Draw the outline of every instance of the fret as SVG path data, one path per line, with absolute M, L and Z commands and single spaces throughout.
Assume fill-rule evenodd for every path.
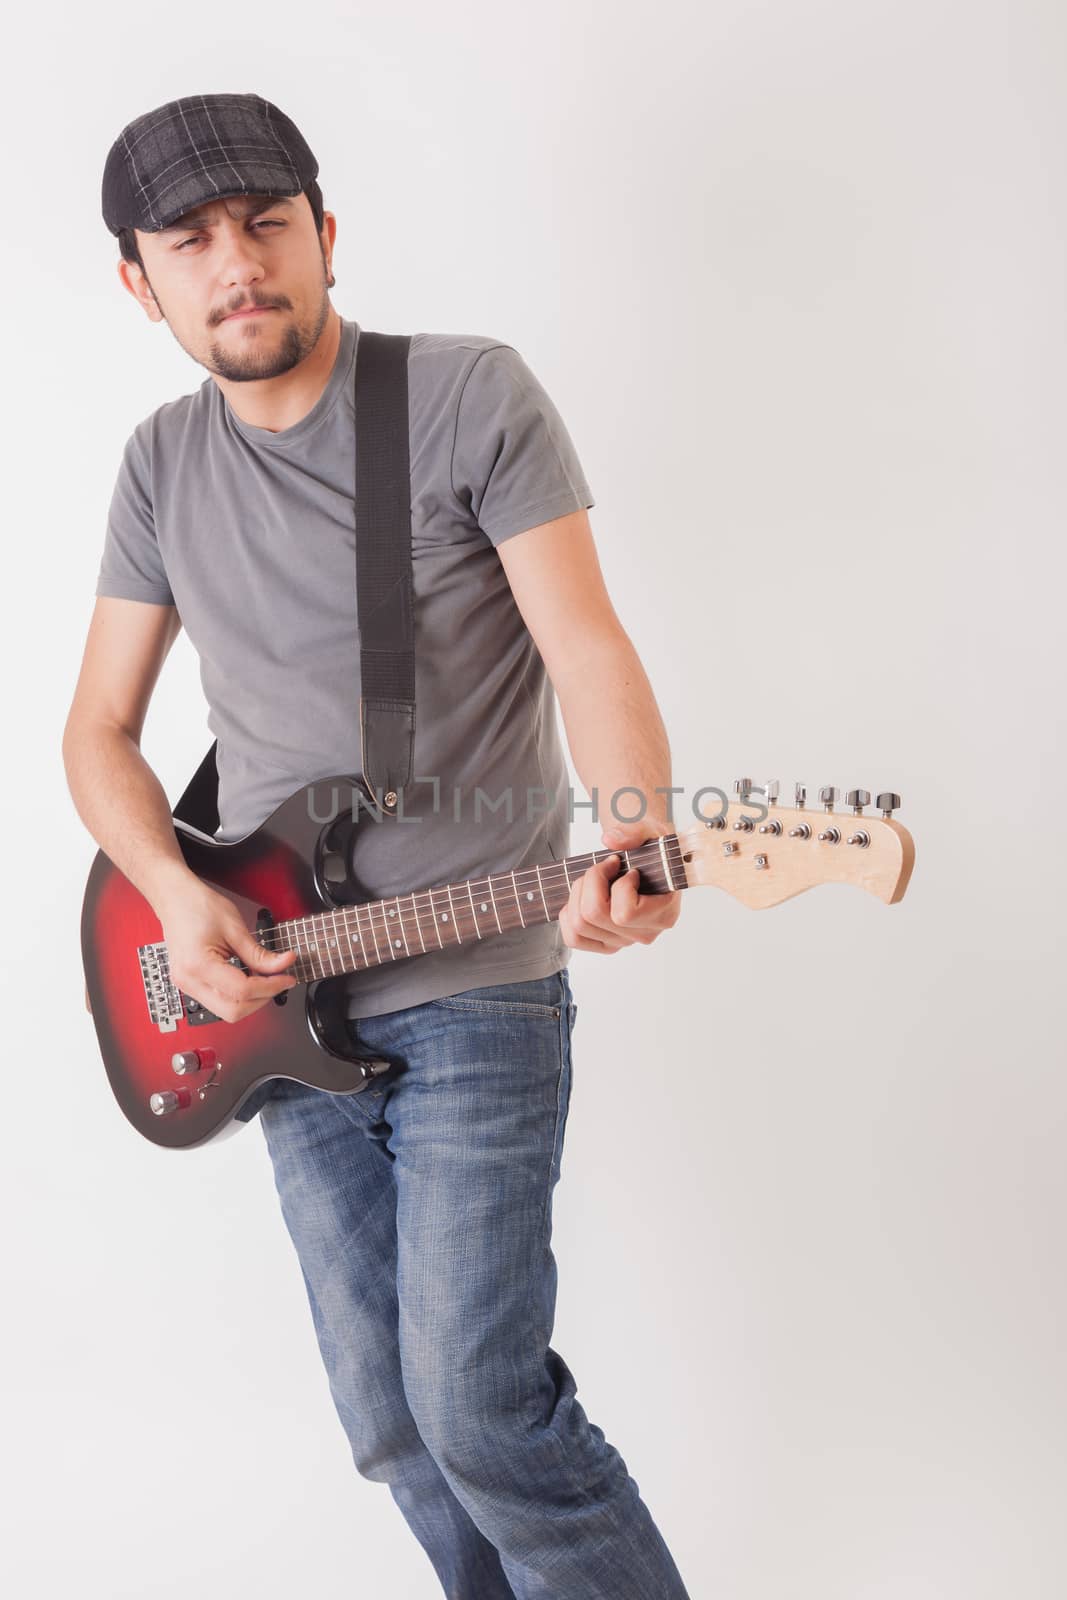
M 462 937 L 459 928 L 451 893 L 451 885 L 445 885 L 452 914 L 452 919 L 453 927 L 457 937 L 457 941 L 462 944 Z
M 326 976 L 325 967 L 325 959 L 322 947 L 321 938 L 323 931 L 320 917 L 308 918 L 309 931 L 312 939 L 312 947 L 322 972 L 322 976 Z
M 342 954 L 340 949 L 337 922 L 336 909 L 332 907 L 330 912 L 326 914 L 330 917 L 332 928 L 332 934 L 329 940 L 331 963 L 331 969 L 337 962 L 340 971 L 344 972 L 344 967 L 340 963 L 342 959 Z
M 342 918 L 345 939 L 348 945 L 348 960 L 349 964 L 346 970 L 356 970 L 358 966 L 357 958 L 352 939 L 352 935 L 348 912 L 344 911 Z M 334 914 L 336 922 L 337 914 L 335 910 Z
M 468 895 L 470 900 L 472 915 L 474 922 L 475 932 L 480 940 L 483 936 L 478 925 L 478 915 L 474 904 L 472 880 L 468 879 L 467 881 Z
M 400 897 L 397 893 L 397 898 L 394 903 L 397 908 L 397 922 L 400 923 L 400 936 L 403 940 L 403 945 L 406 955 L 411 955 L 411 948 L 408 944 L 408 931 L 403 924 L 403 913 L 400 909 Z
M 431 889 L 427 894 L 430 905 L 430 913 L 433 920 L 433 924 L 440 948 L 444 947 L 433 899 L 433 893 Z
M 421 922 L 416 903 L 416 897 L 413 892 L 410 897 L 412 906 L 412 912 L 416 930 L 419 936 L 422 953 L 426 953 L 426 949 L 425 942 L 422 935 Z
M 374 926 L 373 917 L 368 906 L 365 904 L 357 908 L 357 913 L 364 910 L 367 914 L 367 919 L 370 929 L 375 952 L 375 957 L 377 964 L 381 965 L 381 958 L 376 931 Z
M 293 924 L 293 928 L 298 954 L 305 959 L 305 963 L 309 969 L 312 977 L 314 977 L 314 971 L 310 956 L 310 951 L 305 948 L 303 950 L 300 943 L 301 927 L 301 923 L 298 918 Z
M 547 902 L 544 892 L 544 888 L 539 865 L 536 869 L 538 883 L 544 908 L 546 921 L 550 921 L 551 919 Z
M 382 901 L 370 902 L 370 914 L 373 918 L 375 909 L 379 909 L 382 920 L 383 936 L 386 941 L 391 960 L 395 961 L 397 957 L 389 924 L 389 914 L 386 909 L 386 902 Z
M 302 919 L 303 932 L 311 960 L 322 966 L 322 959 L 315 936 L 314 921 L 313 915 Z M 317 977 L 325 974 L 316 974 Z
M 486 879 L 492 908 L 497 927 L 497 932 L 502 932 L 502 929 L 495 899 L 495 891 L 492 878 L 491 876 Z
M 347 911 L 342 908 L 340 912 L 339 928 L 340 934 L 347 946 L 347 956 L 339 943 L 342 953 L 345 972 L 355 970 L 357 963 L 356 953 L 353 945 L 350 921 Z M 335 919 L 338 914 L 335 910 Z
M 521 927 L 525 928 L 526 924 L 523 915 L 514 870 L 511 870 L 510 875 Z
M 451 928 L 451 916 L 449 912 L 445 911 L 438 912 L 434 895 L 443 892 L 439 889 L 431 892 L 431 905 L 433 906 L 435 918 L 435 925 L 438 930 L 438 937 L 441 938 L 441 928 L 443 924 Z

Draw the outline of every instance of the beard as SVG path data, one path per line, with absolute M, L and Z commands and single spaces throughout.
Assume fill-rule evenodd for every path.
M 242 330 L 237 342 L 230 344 L 212 339 L 204 350 L 191 347 L 176 331 L 154 291 L 157 306 L 178 343 L 193 360 L 220 378 L 233 383 L 261 381 L 282 375 L 300 363 L 315 347 L 330 313 L 328 290 L 335 281 L 332 274 L 327 274 L 323 257 L 324 270 L 319 300 L 314 310 L 301 319 L 293 315 L 290 302 L 282 296 L 281 303 L 252 300 L 252 304 L 270 304 L 278 317 L 286 319 L 280 341 L 272 330 L 265 339 L 259 336 L 262 330 L 253 326 L 254 331 Z

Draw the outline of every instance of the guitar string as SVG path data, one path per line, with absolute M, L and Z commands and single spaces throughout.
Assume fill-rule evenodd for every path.
M 441 919 L 433 902 L 433 896 L 442 895 L 448 900 L 449 912 L 454 918 L 470 909 L 464 898 L 464 890 L 489 880 L 481 878 L 361 903 L 313 913 L 301 918 L 285 920 L 263 930 L 261 941 L 267 949 L 276 948 L 275 937 L 292 931 L 298 941 L 302 930 L 310 945 L 312 936 L 317 936 L 314 949 L 302 950 L 298 942 L 281 948 L 296 950 L 299 957 L 318 960 L 320 965 L 341 948 L 335 944 L 325 949 L 320 948 L 317 939 L 343 934 L 353 956 L 357 953 L 349 935 L 354 924 L 361 951 L 370 963 L 369 946 L 364 936 L 366 925 L 373 940 L 379 932 L 390 937 L 390 960 L 402 959 L 395 955 L 392 935 L 399 928 L 415 933 L 424 947 L 423 929 L 439 929 Z M 551 863 L 540 869 L 517 869 L 514 875 L 517 880 L 540 876 L 541 885 L 555 889 L 564 870 L 562 863 Z M 662 858 L 658 843 L 654 842 L 626 852 L 631 861 L 645 855 L 660 863 Z M 675 835 L 669 841 L 665 835 L 664 844 L 669 856 L 675 855 L 674 865 L 681 865 L 681 855 Z M 388 915 L 385 907 L 403 901 L 413 902 L 409 907 L 398 906 L 399 915 Z M 505 902 L 498 907 L 491 889 L 488 902 L 494 905 L 494 914 L 501 909 L 509 910 Z M 605 859 L 608 855 L 619 852 L 587 853 Z M 380 952 L 375 941 L 374 954 L 381 965 Z M 568 863 L 581 861 L 582 856 L 568 858 Z M 504 872 L 505 888 L 512 874 Z M 450 890 L 459 896 L 458 907 L 453 899 Z M 535 900 L 529 900 L 531 907 L 539 912 Z M 454 919 L 449 926 L 458 930 L 459 924 Z M 419 899 L 430 902 L 422 908 L 418 904 Z M 477 919 L 472 910 L 471 915 L 477 927 Z M 343 926 L 336 927 L 338 917 Z
M 543 887 L 547 876 L 551 887 L 555 887 L 561 872 L 568 885 L 570 881 L 562 862 L 529 869 L 516 869 L 515 873 L 491 874 L 485 878 L 465 880 L 456 883 L 378 900 L 313 913 L 301 918 L 287 919 L 261 931 L 258 942 L 273 953 L 294 949 L 299 959 L 287 971 L 295 976 L 298 967 L 316 963 L 324 967 L 327 960 L 332 964 L 336 955 L 345 960 L 344 952 L 336 941 L 338 934 L 342 934 L 349 947 L 348 956 L 354 959 L 357 955 L 349 930 L 350 920 L 354 920 L 362 965 L 345 968 L 339 973 L 323 972 L 317 975 L 312 969 L 311 980 L 317 977 L 344 976 L 373 967 L 386 965 L 378 947 L 376 935 L 402 927 L 418 933 L 421 948 L 414 952 L 410 951 L 405 940 L 404 957 L 395 953 L 396 947 L 390 938 L 389 962 L 428 952 L 423 937 L 423 915 L 433 916 L 431 927 L 438 930 L 440 919 L 433 905 L 433 894 L 445 894 L 449 901 L 449 911 L 455 916 L 457 910 L 449 893 L 452 888 L 460 892 L 468 883 L 472 891 L 475 884 L 500 876 L 505 878 L 538 877 Z M 625 855 L 632 863 L 644 854 L 659 863 L 663 862 L 658 840 L 623 851 L 593 851 L 566 858 L 569 866 L 588 858 L 592 864 L 598 856 L 602 860 L 613 854 Z M 313 922 L 322 922 L 321 934 L 328 939 L 331 931 L 336 943 L 324 951 L 316 941 L 312 948 L 300 949 L 298 927 L 307 930 Z M 669 858 L 673 852 L 677 859 L 673 864 L 682 866 L 680 842 L 677 835 L 663 836 L 663 844 Z M 384 908 L 390 903 L 409 899 L 412 903 L 411 911 L 400 907 L 399 920 L 388 919 Z M 293 930 L 298 941 L 294 944 L 274 945 L 274 937 L 286 930 Z M 370 928 L 373 957 L 360 922 L 362 912 Z M 429 899 L 430 903 L 425 912 L 418 907 L 417 901 L 423 898 Z M 494 907 L 494 916 L 499 908 L 490 889 L 490 901 Z M 454 947 L 463 942 L 461 938 L 447 942 Z M 337 929 L 337 917 L 342 919 L 343 929 Z M 520 923 L 514 926 L 526 926 L 519 909 Z M 458 930 L 458 923 L 454 920 L 449 926 Z M 472 911 L 476 933 L 477 919 Z M 379 921 L 373 920 L 376 909 Z M 414 914 L 414 924 L 412 928 L 412 910 Z M 549 922 L 556 919 L 549 915 Z
M 397 895 L 380 897 L 358 904 L 358 910 L 365 912 L 401 901 L 440 895 L 447 896 L 450 890 L 463 896 L 469 884 L 472 890 L 479 884 L 491 885 L 493 879 L 504 879 L 502 887 L 507 889 L 513 876 L 516 882 L 535 880 L 555 886 L 562 872 L 565 881 L 568 875 L 562 862 L 552 862 L 539 867 L 519 869 L 490 874 L 414 891 L 402 891 Z M 333 909 L 328 908 L 321 911 L 311 912 L 298 918 L 283 919 L 273 926 L 278 927 L 305 923 L 317 917 L 332 917 Z M 631 860 L 645 852 L 657 863 L 663 859 L 657 845 L 636 847 L 626 853 Z M 357 910 L 355 904 L 336 908 L 338 912 Z M 568 865 L 583 860 L 582 856 L 567 857 Z M 674 865 L 682 865 L 681 852 L 676 850 Z M 615 852 L 603 852 L 602 859 Z M 526 890 L 528 897 L 534 891 Z M 492 898 L 492 887 L 488 890 Z

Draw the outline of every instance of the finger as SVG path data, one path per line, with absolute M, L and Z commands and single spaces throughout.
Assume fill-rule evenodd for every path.
M 233 949 L 252 970 L 269 973 L 285 968 L 296 959 L 297 951 L 289 949 L 276 950 L 264 945 L 247 930 L 243 928 L 234 936 Z
M 566 909 L 560 914 L 559 923 L 565 943 L 571 948 L 601 954 L 610 954 L 623 947 L 620 943 L 607 944 L 599 938 L 595 938 L 576 930 L 567 916 Z
M 610 955 L 618 952 L 623 947 L 619 945 L 608 945 L 596 940 L 579 937 L 572 943 L 572 948 L 593 953 Z
M 573 948 L 618 949 L 632 942 L 628 934 L 614 925 L 607 914 L 600 921 L 592 920 L 584 915 L 584 904 L 581 894 L 581 883 L 576 883 L 573 888 L 571 900 L 561 915 L 561 922 L 565 922 L 568 936 L 572 934 L 574 942 Z
M 623 865 L 618 855 L 612 855 L 581 876 L 575 887 L 578 896 L 576 910 L 577 922 L 588 925 L 581 930 L 596 938 L 598 929 L 611 936 L 616 932 L 611 913 L 610 892 L 613 880 Z
M 637 869 L 631 869 L 613 881 L 610 887 L 610 913 L 613 921 L 620 925 L 628 925 L 640 919 L 650 897 L 640 894 L 638 887 L 641 875 Z
M 229 960 L 220 956 L 216 961 L 200 969 L 203 974 L 202 982 L 206 982 L 212 989 L 215 995 L 222 998 L 231 1005 L 240 1005 L 255 1000 L 267 998 L 296 986 L 296 980 L 291 973 L 285 972 L 272 976 L 253 974 L 246 975 Z
M 232 991 L 232 998 L 239 1003 L 270 997 L 295 987 L 298 980 L 288 971 L 278 973 L 274 975 L 254 974 L 244 974 L 235 968 L 231 968 L 235 975 L 235 986 Z

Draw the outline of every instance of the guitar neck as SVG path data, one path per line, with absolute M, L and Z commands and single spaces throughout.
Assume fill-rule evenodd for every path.
M 569 899 L 572 884 L 594 864 L 616 853 L 622 857 L 622 869 L 635 868 L 639 871 L 638 889 L 641 894 L 662 894 L 689 887 L 679 835 L 674 833 L 654 838 L 628 851 L 598 850 L 553 861 L 353 905 L 343 906 L 275 924 L 259 932 L 260 942 L 273 951 L 296 950 L 299 959 L 287 970 L 303 982 L 349 973 L 500 934 L 512 929 L 555 920 Z

